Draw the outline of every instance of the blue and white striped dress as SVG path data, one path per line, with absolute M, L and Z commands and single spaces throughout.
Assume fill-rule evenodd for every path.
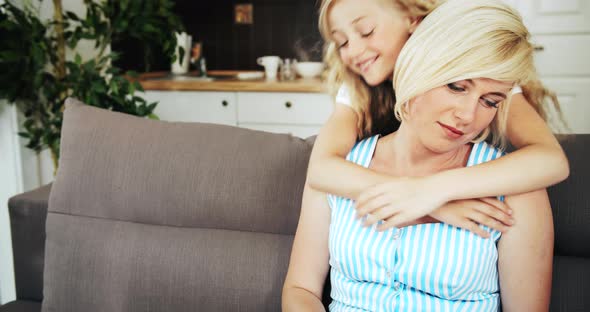
M 329 311 L 499 311 L 500 301 L 497 262 L 498 256 L 497 243 L 502 233 L 484 227 L 492 236 L 486 240 L 468 231 L 442 223 L 421 224 L 379 232 L 374 227 L 362 227 L 362 220 L 355 219 L 354 201 L 328 194 L 328 199 L 331 210 L 331 221 L 329 235 L 329 245 L 331 272 L 332 301 Z M 346 159 L 368 168 L 379 136 L 373 136 L 357 143 Z M 474 145 L 467 165 L 471 166 L 501 157 L 502 152 L 483 142 Z

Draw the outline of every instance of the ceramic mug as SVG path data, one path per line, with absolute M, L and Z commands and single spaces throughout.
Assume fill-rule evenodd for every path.
M 258 65 L 264 66 L 265 70 L 266 79 L 269 80 L 276 80 L 279 66 L 281 64 L 281 60 L 280 57 L 276 56 L 262 56 L 264 57 L 260 57 L 256 60 Z

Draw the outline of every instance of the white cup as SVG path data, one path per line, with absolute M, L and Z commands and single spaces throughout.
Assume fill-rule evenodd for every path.
M 189 59 L 191 51 L 192 37 L 184 32 L 182 33 L 176 33 L 177 44 L 176 51 L 176 60 L 171 66 L 171 72 L 174 74 L 184 74 L 188 73 L 189 67 Z M 182 60 L 182 65 L 180 62 L 179 47 L 183 47 L 184 51 L 184 56 Z
M 281 64 L 281 60 L 280 57 L 276 56 L 262 56 L 264 57 L 259 57 L 257 60 L 257 64 L 264 66 L 265 70 L 265 75 L 267 80 L 276 80 L 279 66 Z

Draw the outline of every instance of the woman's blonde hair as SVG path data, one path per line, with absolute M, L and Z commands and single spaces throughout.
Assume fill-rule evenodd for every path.
M 398 122 L 394 118 L 395 93 L 388 80 L 377 86 L 370 86 L 363 80 L 361 76 L 351 71 L 341 60 L 337 46 L 331 37 L 328 16 L 330 9 L 337 0 L 322 0 L 319 12 L 319 24 L 320 32 L 326 43 L 324 49 L 324 60 L 327 65 L 327 81 L 331 94 L 335 95 L 338 89 L 344 84 L 350 92 L 352 106 L 359 118 L 358 127 L 359 139 L 376 133 L 387 134 L 397 129 Z M 422 18 L 431 12 L 436 4 L 436 0 L 379 0 L 391 4 L 412 18 Z
M 394 71 L 393 86 L 396 91 L 397 101 L 395 108 L 396 118 L 403 121 L 406 117 L 406 108 L 411 99 L 429 90 L 457 81 L 466 79 L 485 78 L 514 83 L 521 86 L 525 95 L 542 117 L 546 117 L 543 105 L 545 99 L 550 98 L 559 112 L 559 106 L 555 95 L 543 87 L 537 76 L 533 60 L 533 46 L 529 41 L 530 35 L 517 12 L 499 0 L 446 0 L 425 18 L 401 50 Z M 502 148 L 506 143 L 505 132 L 510 99 L 510 95 L 499 107 L 498 112 L 488 130 L 492 135 L 492 143 Z M 487 133 L 482 133 L 480 140 L 486 139 Z

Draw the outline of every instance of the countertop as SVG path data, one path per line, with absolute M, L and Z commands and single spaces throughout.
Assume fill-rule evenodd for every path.
M 140 83 L 145 90 L 166 90 L 175 91 L 179 90 L 186 91 L 231 91 L 235 92 L 239 91 L 262 92 L 300 92 L 323 93 L 327 90 L 321 79 L 317 78 L 300 78 L 290 81 L 268 81 L 264 79 L 255 79 L 241 80 L 236 77 L 237 71 L 219 70 L 211 71 L 207 74 L 218 78 L 211 81 L 205 81 L 201 80 L 176 78 L 168 72 L 160 72 L 146 73 L 139 76 Z M 192 76 L 197 77 L 189 72 L 188 77 Z M 247 71 L 239 71 L 240 72 L 249 72 Z

